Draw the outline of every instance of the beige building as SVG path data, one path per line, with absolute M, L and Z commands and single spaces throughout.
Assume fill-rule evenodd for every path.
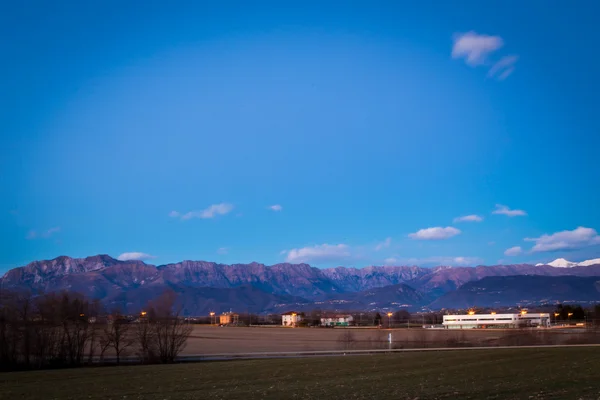
M 296 311 L 291 311 L 283 314 L 282 315 L 282 325 L 284 326 L 293 327 L 298 326 L 298 325 L 304 318 L 304 313 L 294 312 Z
M 239 314 L 238 314 L 231 312 L 225 312 L 219 316 L 219 319 L 220 325 L 234 325 L 238 324 L 239 320 Z

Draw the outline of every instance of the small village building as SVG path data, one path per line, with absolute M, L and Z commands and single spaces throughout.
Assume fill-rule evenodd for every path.
M 300 312 L 291 311 L 283 314 L 282 315 L 282 324 L 283 326 L 294 327 L 298 326 L 300 322 L 304 320 L 305 314 Z
M 235 313 L 231 312 L 227 312 L 220 314 L 219 319 L 220 325 L 237 325 L 239 321 L 239 314 Z
M 320 320 L 321 322 L 321 326 L 348 326 L 353 323 L 353 319 L 352 315 L 348 314 L 331 314 L 327 315 L 323 315 Z

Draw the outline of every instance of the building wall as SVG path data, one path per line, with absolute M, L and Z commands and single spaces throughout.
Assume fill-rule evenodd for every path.
M 237 323 L 239 319 L 239 315 L 238 314 L 234 314 L 226 313 L 227 314 L 222 314 L 219 316 L 219 320 L 221 325 L 233 324 Z
M 339 326 L 346 326 L 350 324 L 353 320 L 353 316 L 347 315 L 349 316 L 337 317 L 327 317 L 321 318 L 321 325 L 324 326 L 332 326 L 330 325 Z
M 302 321 L 302 316 L 298 314 L 294 316 L 289 314 L 287 315 L 282 315 L 282 325 L 285 326 L 292 326 L 296 325 Z
M 550 326 L 550 316 L 546 313 L 533 313 L 522 314 L 485 314 L 463 315 L 443 315 L 443 325 L 448 329 L 469 329 L 490 327 L 507 328 L 515 328 L 525 326 L 541 326 L 546 327 Z

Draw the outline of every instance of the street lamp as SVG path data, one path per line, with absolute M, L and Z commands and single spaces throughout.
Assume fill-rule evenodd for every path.
M 556 312 L 554 312 L 555 320 L 555 325 L 557 325 L 557 319 L 560 315 L 560 313 Z
M 527 314 L 527 310 L 521 310 L 520 314 L 523 315 Z
M 387 314 L 388 318 L 388 329 L 392 328 L 391 327 L 391 318 L 393 314 L 392 312 L 388 312 Z
M 475 313 L 475 311 L 473 310 L 469 310 L 468 313 L 468 315 L 474 315 Z
M 569 324 L 570 326 L 570 319 L 573 314 L 574 313 L 570 312 L 566 315 L 568 315 Z
M 296 325 L 296 315 L 297 315 L 296 313 L 292 313 L 292 326 L 295 327 Z
M 211 318 L 210 319 L 210 324 L 212 325 L 216 325 L 215 314 L 215 312 L 210 312 L 209 314 Z

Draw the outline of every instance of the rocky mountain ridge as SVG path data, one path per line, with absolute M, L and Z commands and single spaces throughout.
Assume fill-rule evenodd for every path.
M 468 283 L 488 277 L 520 276 L 524 275 L 557 276 L 571 275 L 583 277 L 600 276 L 600 264 L 559 268 L 548 265 L 536 265 L 525 264 L 465 267 L 448 267 L 426 268 L 411 266 L 349 268 L 341 267 L 326 269 L 318 269 L 306 264 L 295 264 L 283 263 L 270 266 L 258 263 L 228 265 L 211 262 L 189 260 L 176 263 L 156 266 L 139 261 L 120 261 L 104 254 L 80 259 L 63 256 L 50 260 L 33 262 L 25 266 L 8 271 L 0 280 L 0 288 L 26 290 L 36 293 L 66 290 L 75 291 L 100 300 L 109 306 L 118 306 L 127 309 L 140 307 L 140 301 L 167 288 L 177 290 L 187 302 L 196 304 L 189 312 L 204 310 L 198 299 L 210 304 L 220 305 L 226 309 L 235 306 L 255 304 L 252 309 L 263 307 L 272 308 L 290 301 L 294 304 L 328 304 L 332 307 L 343 302 L 358 305 L 364 304 L 371 292 L 383 298 L 368 302 L 376 304 L 401 304 L 424 305 Z M 242 294 L 236 294 L 234 288 L 249 288 Z M 389 287 L 389 290 L 376 290 Z

